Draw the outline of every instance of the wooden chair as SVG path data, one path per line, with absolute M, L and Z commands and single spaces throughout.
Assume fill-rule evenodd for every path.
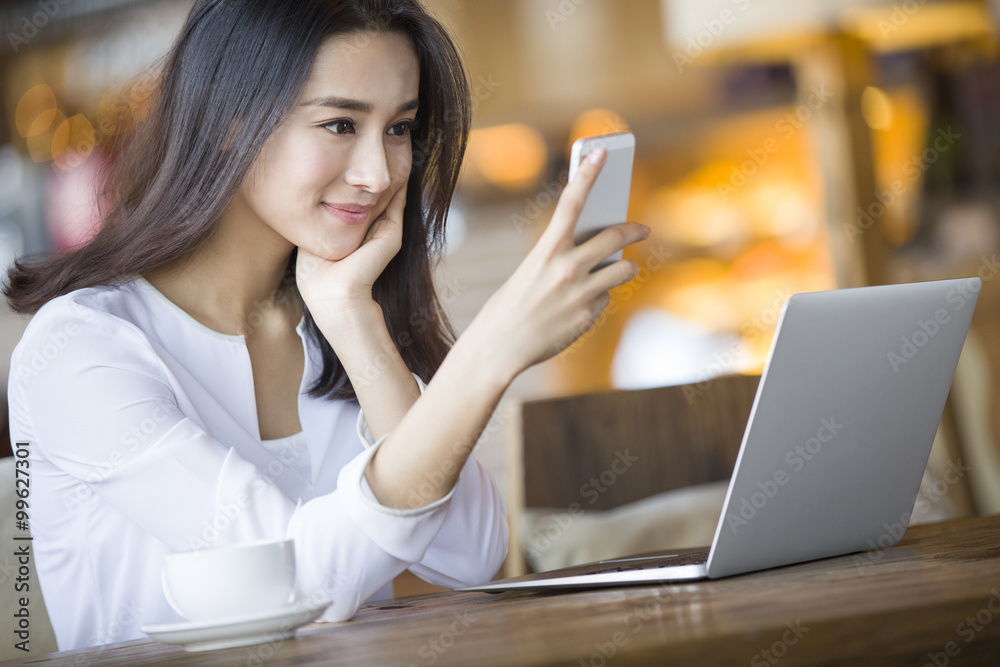
M 528 571 L 520 540 L 520 519 L 526 508 L 566 508 L 575 502 L 590 510 L 608 510 L 666 491 L 699 484 L 730 479 L 760 378 L 758 374 L 717 377 L 701 383 L 640 390 L 610 391 L 512 404 L 508 469 L 511 482 L 507 505 L 511 527 L 505 576 L 516 576 Z M 620 480 L 615 473 L 615 460 L 619 459 L 618 469 L 625 465 L 623 457 L 636 462 Z

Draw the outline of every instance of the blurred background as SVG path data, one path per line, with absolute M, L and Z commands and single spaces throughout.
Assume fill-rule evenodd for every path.
M 1000 243 L 1000 1 L 970 0 L 426 0 L 425 5 L 449 27 L 464 55 L 474 96 L 475 126 L 449 219 L 447 253 L 437 270 L 441 296 L 459 332 L 518 264 L 545 227 L 566 177 L 570 144 L 579 136 L 628 129 L 637 137 L 629 218 L 653 227 L 648 242 L 626 252 L 641 266 L 638 278 L 614 293 L 612 304 L 594 327 L 563 353 L 517 378 L 506 401 L 600 390 L 703 382 L 717 375 L 761 371 L 782 305 L 794 292 L 976 275 L 985 283 L 942 430 L 944 459 L 974 456 L 973 483 L 953 494 L 953 514 L 1000 511 L 1000 423 L 995 406 L 1000 368 L 999 265 L 995 254 Z M 65 251 L 84 242 L 98 225 L 93 192 L 111 109 L 123 104 L 141 119 L 148 65 L 167 50 L 192 3 L 172 0 L 35 0 L 0 3 L 0 262 L 37 250 Z M 505 439 L 511 427 L 501 405 L 477 449 L 477 457 L 506 485 Z M 25 325 L 24 318 L 4 311 L 0 339 L 0 372 Z

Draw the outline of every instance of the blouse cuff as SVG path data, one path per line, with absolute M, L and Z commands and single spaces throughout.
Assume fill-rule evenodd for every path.
M 392 508 L 381 504 L 370 487 L 364 474 L 368 463 L 374 455 L 376 450 L 385 440 L 390 433 L 386 433 L 372 446 L 367 450 L 364 465 L 360 467 L 361 473 L 360 478 L 361 496 L 364 503 L 371 508 L 395 516 L 415 516 L 428 513 L 446 503 L 454 496 L 457 488 L 457 480 L 446 495 L 428 504 L 414 508 Z
M 364 474 L 368 463 L 390 433 L 383 434 L 376 443 L 371 442 L 367 424 L 363 411 L 359 409 L 357 424 L 357 431 L 359 439 L 367 450 L 364 462 L 359 468 L 361 472 L 359 482 L 362 493 L 361 498 L 366 505 L 383 513 L 395 516 L 415 516 L 427 513 L 448 502 L 455 494 L 457 487 L 457 480 L 446 495 L 428 504 L 414 508 L 392 508 L 381 504 L 376 497 L 369 484 Z M 422 395 L 427 385 L 416 374 L 411 372 Z

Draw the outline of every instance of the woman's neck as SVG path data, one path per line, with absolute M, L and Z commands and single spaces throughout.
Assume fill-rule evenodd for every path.
M 293 245 L 270 228 L 256 220 L 257 216 L 242 214 L 231 206 L 219 221 L 207 240 L 187 256 L 147 272 L 145 276 L 158 290 L 200 322 L 221 333 L 251 336 L 261 323 L 274 321 L 276 315 L 297 323 L 302 311 L 297 299 L 289 298 L 293 292 L 283 281 Z

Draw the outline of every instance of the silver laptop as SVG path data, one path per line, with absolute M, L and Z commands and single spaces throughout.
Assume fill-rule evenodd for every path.
M 620 558 L 493 582 L 460 590 L 499 592 L 516 589 L 578 588 L 723 577 L 896 544 L 905 533 L 981 286 L 980 278 L 962 279 L 795 294 L 784 306 L 757 391 L 711 547 Z

